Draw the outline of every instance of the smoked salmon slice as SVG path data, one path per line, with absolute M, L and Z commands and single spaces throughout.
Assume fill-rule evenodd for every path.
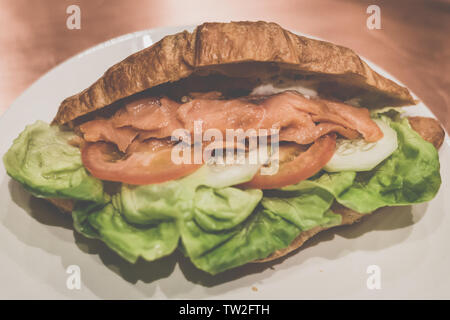
M 139 133 L 136 129 L 129 127 L 116 128 L 111 121 L 103 119 L 90 121 L 85 123 L 80 126 L 80 130 L 83 134 L 86 141 L 91 142 L 95 142 L 99 141 L 110 142 L 114 143 L 120 151 L 125 152 L 129 146 Z
M 168 132 L 166 136 L 170 136 L 172 131 L 182 127 L 176 117 L 176 112 L 180 105 L 179 103 L 164 97 L 159 99 L 153 97 L 151 98 L 144 98 L 135 101 L 118 110 L 111 120 L 115 127 L 120 127 L 131 126 L 134 128 L 145 131 L 155 131 L 163 129 Z
M 193 134 L 194 130 L 194 121 L 201 121 L 202 130 L 215 129 L 220 131 L 225 135 L 227 129 L 257 130 L 262 129 L 279 129 L 279 135 L 280 141 L 288 141 L 304 145 L 310 144 L 325 135 L 334 132 L 348 139 L 355 139 L 362 135 L 367 141 L 372 142 L 379 140 L 383 136 L 382 132 L 371 118 L 368 109 L 354 107 L 337 102 L 321 99 L 309 99 L 294 91 L 286 91 L 275 95 L 265 96 L 255 96 L 225 100 L 216 98 L 215 94 L 202 94 L 190 101 L 183 103 L 179 103 L 166 97 L 159 98 L 153 97 L 142 98 L 132 102 L 119 109 L 110 120 L 94 120 L 83 124 L 80 128 L 85 140 L 89 142 L 104 141 L 116 144 L 120 151 L 125 152 L 129 146 L 135 139 L 141 142 L 152 138 L 161 139 L 170 137 L 174 130 L 182 128 Z

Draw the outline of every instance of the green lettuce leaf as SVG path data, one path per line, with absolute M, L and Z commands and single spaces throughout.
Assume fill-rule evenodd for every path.
M 89 175 L 83 166 L 79 149 L 67 143 L 73 137 L 75 133 L 62 131 L 56 126 L 50 126 L 44 122 L 38 121 L 26 127 L 24 131 L 14 141 L 12 146 L 3 157 L 4 164 L 8 174 L 14 179 L 23 184 L 25 188 L 37 197 L 54 198 L 69 198 L 103 203 L 108 200 L 108 196 L 103 192 L 103 185 L 101 181 Z
M 112 204 L 109 204 L 104 207 L 89 213 L 87 217 L 89 223 L 96 231 L 97 237 L 107 244 L 107 245 L 125 259 L 134 264 L 140 256 L 149 261 L 155 260 L 170 254 L 175 250 L 178 245 L 179 237 L 179 232 L 175 221 L 166 221 L 152 225 L 135 225 L 131 224 L 124 219 L 120 212 L 116 210 Z M 87 230 L 84 227 L 82 231 Z
M 191 260 L 196 267 L 211 274 L 216 274 L 252 261 L 266 257 L 275 251 L 286 247 L 300 234 L 301 230 L 294 224 L 284 219 L 280 216 L 259 206 L 252 215 L 243 223 L 236 228 L 224 233 L 207 233 L 194 224 L 191 223 L 182 230 L 183 245 L 192 244 L 187 240 L 199 242 L 201 238 L 212 242 L 203 242 L 206 249 L 211 248 L 195 255 L 187 250 Z
M 183 188 L 183 184 L 178 181 L 169 181 L 164 183 L 158 184 L 139 186 L 123 185 L 120 192 L 113 197 L 114 206 L 121 212 L 128 221 L 138 224 L 146 224 L 169 220 L 179 217 L 181 213 L 190 208 L 195 189 L 189 188 Z
M 81 234 L 88 238 L 92 239 L 96 239 L 100 238 L 100 236 L 95 228 L 94 229 L 88 220 L 88 216 L 103 208 L 103 204 L 99 206 L 99 204 L 94 202 L 78 201 L 75 205 L 72 214 L 74 229 Z
M 328 174 L 324 171 L 319 172 L 319 173 L 307 180 L 302 181 L 297 184 L 284 187 L 280 190 L 287 191 L 299 191 L 313 189 L 318 187 L 322 188 L 330 193 L 334 195 L 338 195 L 353 185 L 356 176 L 356 172 L 348 171 Z
M 190 257 L 198 256 L 216 247 L 229 239 L 238 232 L 242 222 L 250 216 L 263 196 L 261 190 L 242 190 L 230 187 L 219 189 L 214 189 L 207 187 L 202 187 L 197 190 L 190 214 L 185 214 L 180 222 L 182 240 L 184 248 Z
M 300 182 L 300 187 L 299 192 L 295 193 L 280 194 L 275 197 L 264 197 L 261 203 L 264 208 L 277 215 L 294 224 L 303 231 L 306 231 L 318 226 L 331 226 L 340 224 L 341 220 L 341 216 L 328 211 L 334 200 L 334 196 L 323 188 L 317 187 L 305 189 Z
M 194 220 L 202 229 L 213 232 L 225 230 L 233 228 L 245 220 L 254 210 L 262 198 L 263 194 L 261 190 L 254 189 L 252 190 L 242 190 L 235 188 L 227 188 L 215 189 L 208 187 L 199 187 L 195 193 L 194 202 Z

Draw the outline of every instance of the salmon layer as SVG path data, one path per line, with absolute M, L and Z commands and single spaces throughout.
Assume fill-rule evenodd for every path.
M 86 141 L 91 142 L 103 141 L 115 144 L 121 152 L 125 153 L 134 140 L 144 141 L 152 138 L 159 139 L 171 137 L 173 132 L 177 129 L 184 129 L 193 134 L 195 121 L 201 121 L 202 130 L 215 129 L 225 135 L 227 129 L 241 130 L 279 129 L 279 141 L 288 141 L 303 145 L 311 144 L 322 136 L 334 132 L 348 139 L 354 139 L 362 135 L 366 141 L 373 142 L 382 138 L 383 134 L 374 121 L 370 117 L 368 109 L 353 107 L 342 103 L 321 99 L 308 99 L 294 91 L 286 91 L 275 95 L 225 100 L 200 97 L 185 103 L 178 103 L 165 97 L 161 98 L 152 97 L 140 99 L 128 104 L 119 110 L 109 119 L 92 120 L 81 125 L 80 129 Z

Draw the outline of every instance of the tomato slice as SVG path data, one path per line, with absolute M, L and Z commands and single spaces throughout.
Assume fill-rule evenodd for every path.
M 322 169 L 335 153 L 336 139 L 336 135 L 332 134 L 323 136 L 315 141 L 305 152 L 300 145 L 292 144 L 285 146 L 280 145 L 279 170 L 273 175 L 262 175 L 259 171 L 252 180 L 241 185 L 243 187 L 248 188 L 269 189 L 280 188 L 289 185 L 295 184 L 312 176 Z
M 143 147 L 125 157 L 118 152 L 114 145 L 102 142 L 86 144 L 82 151 L 82 160 L 84 165 L 91 174 L 95 177 L 102 180 L 121 182 L 134 185 L 142 185 L 159 183 L 180 178 L 185 176 L 193 172 L 199 168 L 202 164 L 176 164 L 172 161 L 171 156 L 172 149 L 171 146 L 162 146 L 157 148 L 150 146 L 145 151 Z

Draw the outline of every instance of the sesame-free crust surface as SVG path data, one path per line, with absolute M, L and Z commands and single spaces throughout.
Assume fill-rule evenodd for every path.
M 316 78 L 326 85 L 326 91 L 333 91 L 337 94 L 351 88 L 351 94 L 362 96 L 370 95 L 372 101 L 382 101 L 391 105 L 403 105 L 414 104 L 414 100 L 407 89 L 373 71 L 357 54 L 350 49 L 327 42 L 312 39 L 297 35 L 280 27 L 276 23 L 247 22 L 205 23 L 197 27 L 192 33 L 185 31 L 165 37 L 153 45 L 130 56 L 108 69 L 103 76 L 85 90 L 62 101 L 53 123 L 61 125 L 135 94 L 164 84 L 176 82 L 194 75 L 206 76 L 216 74 L 237 78 L 257 79 L 261 81 L 277 76 L 288 75 L 293 78 L 305 76 Z

